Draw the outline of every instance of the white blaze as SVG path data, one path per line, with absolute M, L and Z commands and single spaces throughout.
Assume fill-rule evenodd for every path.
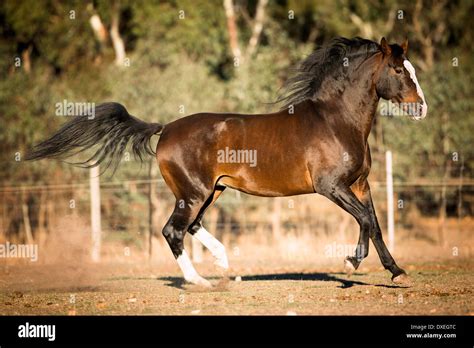
M 411 63 L 407 60 L 404 60 L 403 64 L 405 68 L 406 68 L 410 75 L 410 77 L 414 83 L 415 84 L 418 96 L 422 99 L 423 103 L 422 108 L 422 112 L 421 116 L 417 116 L 414 118 L 418 119 L 422 119 L 426 116 L 428 107 L 424 97 L 424 94 L 419 84 L 415 73 L 415 69 Z

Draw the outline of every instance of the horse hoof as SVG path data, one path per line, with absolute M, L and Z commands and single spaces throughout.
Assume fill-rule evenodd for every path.
M 392 280 L 395 284 L 403 286 L 410 287 L 413 285 L 411 280 L 409 276 L 405 273 L 401 273 L 401 274 L 392 277 Z
M 207 288 L 212 288 L 212 284 L 206 279 L 202 277 L 198 276 L 198 277 L 191 279 L 188 280 L 190 283 L 195 285 Z
M 344 261 L 344 270 L 347 275 L 350 276 L 354 273 L 356 269 L 355 268 L 353 264 L 350 260 L 346 258 Z
M 212 288 L 212 284 L 207 280 L 203 278 L 202 277 L 202 281 L 201 279 L 197 284 L 197 285 L 207 288 Z

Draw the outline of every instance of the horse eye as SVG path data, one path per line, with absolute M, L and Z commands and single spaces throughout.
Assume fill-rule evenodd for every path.
M 401 74 L 403 71 L 404 70 L 400 67 L 396 67 L 395 70 L 395 71 L 397 74 Z

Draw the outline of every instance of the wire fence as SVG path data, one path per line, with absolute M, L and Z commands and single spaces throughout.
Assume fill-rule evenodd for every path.
M 328 233 L 339 225 L 344 214 L 339 208 L 323 198 L 310 195 L 276 198 L 265 198 L 252 196 L 228 189 L 206 215 L 205 222 L 211 225 L 215 233 L 222 234 L 250 233 L 254 232 L 273 233 L 276 227 L 280 232 L 314 230 L 323 233 Z M 27 238 L 28 229 L 33 237 L 39 233 L 52 231 L 61 219 L 73 215 L 81 217 L 88 222 L 90 218 L 90 199 L 89 182 L 48 185 L 32 185 L 1 187 L 0 192 L 1 236 Z M 147 180 L 147 179 L 116 182 L 101 182 L 100 187 L 102 222 L 102 229 L 110 236 L 121 236 L 125 239 L 132 239 L 148 234 L 150 229 L 150 186 L 153 185 L 158 204 L 157 215 L 154 221 L 158 230 L 164 225 L 174 205 L 174 198 L 162 179 Z M 411 226 L 419 216 L 440 217 L 440 209 L 444 209 L 448 218 L 461 218 L 473 215 L 474 199 L 474 179 L 452 179 L 444 181 L 432 181 L 425 179 L 419 179 L 411 182 L 394 182 L 395 210 L 395 223 L 399 226 Z M 386 183 L 379 181 L 371 182 L 372 193 L 381 224 L 385 224 L 386 202 Z M 279 221 L 277 228 L 275 220 Z

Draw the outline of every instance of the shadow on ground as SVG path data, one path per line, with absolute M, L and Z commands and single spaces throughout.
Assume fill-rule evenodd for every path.
M 349 288 L 355 285 L 366 286 L 372 286 L 388 288 L 400 288 L 404 286 L 381 284 L 371 284 L 358 280 L 348 278 L 345 273 L 279 273 L 277 274 L 270 274 L 250 275 L 242 276 L 242 281 L 276 281 L 280 280 L 283 281 L 287 280 L 306 281 L 332 281 L 340 283 L 339 288 Z M 186 283 L 183 278 L 177 277 L 162 277 L 157 280 L 168 281 L 167 286 L 183 289 Z M 361 276 L 366 275 L 361 273 L 355 273 L 354 276 Z M 216 277 L 211 277 L 210 280 L 215 279 L 221 279 Z

